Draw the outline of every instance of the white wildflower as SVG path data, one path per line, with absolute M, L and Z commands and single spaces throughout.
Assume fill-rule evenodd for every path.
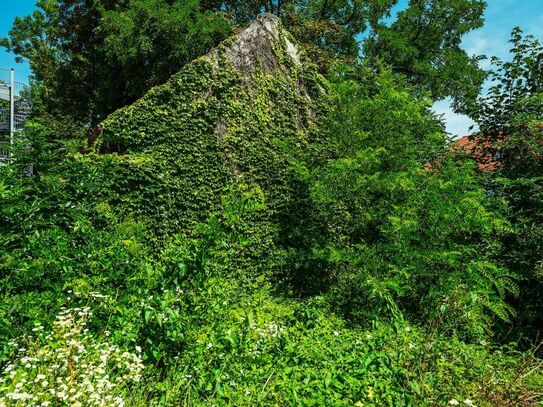
M 0 373 L 0 384 L 16 390 L 0 399 L 0 406 L 5 405 L 7 400 L 23 401 L 32 400 L 31 404 L 44 407 L 64 403 L 74 406 L 96 405 L 101 406 L 124 406 L 124 401 L 117 393 L 117 386 L 141 380 L 141 373 L 144 368 L 140 355 L 141 349 L 137 348 L 137 353 L 124 352 L 115 345 L 105 342 L 97 342 L 86 327 L 86 321 L 90 315 L 90 307 L 70 309 L 61 309 L 53 324 L 51 333 L 33 338 L 28 336 L 20 339 L 20 343 L 29 344 L 28 348 L 19 347 L 19 356 Z M 34 329 L 35 333 L 43 328 L 37 323 Z M 108 372 L 115 372 L 112 378 Z M 18 344 L 14 341 L 13 346 Z
M 13 400 L 24 400 L 31 399 L 32 397 L 30 394 L 26 393 L 9 393 L 8 392 L 7 397 Z

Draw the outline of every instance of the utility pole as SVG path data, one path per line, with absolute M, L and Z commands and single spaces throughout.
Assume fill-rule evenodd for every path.
M 10 73 L 10 122 L 9 126 L 10 134 L 10 144 L 13 145 L 14 141 L 15 118 L 14 102 L 15 96 L 15 87 L 14 74 L 14 70 L 15 69 L 11 68 Z

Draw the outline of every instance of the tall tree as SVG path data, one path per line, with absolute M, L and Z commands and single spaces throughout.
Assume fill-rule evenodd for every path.
M 229 34 L 231 28 L 221 14 L 202 11 L 198 0 L 178 2 L 166 0 L 38 0 L 36 12 L 22 18 L 16 18 L 7 38 L 2 39 L 0 44 L 30 63 L 34 79 L 41 90 L 45 110 L 50 113 L 67 115 L 84 124 L 92 126 L 101 120 L 112 111 L 135 100 L 146 92 L 151 86 L 165 82 L 171 74 L 177 71 L 186 63 L 202 54 Z
M 518 122 L 518 115 L 527 115 L 526 117 L 536 117 L 542 113 L 541 107 L 533 103 L 526 103 L 530 98 L 534 98 L 543 93 L 543 46 L 539 40 L 532 36 L 524 36 L 521 28 L 515 27 L 511 34 L 511 57 L 509 61 L 504 61 L 494 56 L 491 60 L 494 67 L 490 75 L 492 85 L 487 93 L 478 98 L 477 102 L 470 111 L 470 115 L 477 121 L 483 133 L 494 138 L 505 137 L 515 130 L 514 124 Z
M 399 5 L 397 0 L 169 0 L 38 0 L 38 10 L 23 18 L 17 18 L 9 34 L 0 44 L 29 61 L 36 80 L 40 86 L 47 111 L 67 114 L 84 123 L 93 125 L 113 110 L 136 99 L 152 86 L 163 82 L 187 62 L 204 53 L 229 34 L 231 26 L 243 26 L 262 12 L 271 12 L 281 17 L 286 27 L 296 37 L 324 73 L 338 60 L 352 64 L 362 56 L 368 60 L 385 62 L 434 99 L 452 95 L 459 110 L 477 94 L 485 73 L 477 67 L 478 56 L 468 56 L 459 46 L 464 34 L 482 25 L 482 15 L 486 3 L 482 0 L 411 0 L 406 8 L 392 18 L 392 10 Z
M 486 0 L 410 0 L 406 8 L 400 11 L 393 18 L 392 11 L 399 6 L 397 0 L 255 0 L 249 2 L 232 0 L 221 1 L 210 0 L 203 3 L 207 7 L 228 11 L 238 24 L 244 24 L 264 10 L 279 15 L 284 21 L 286 26 L 305 47 L 321 68 L 326 71 L 337 58 L 350 62 L 357 60 L 361 52 L 365 58 L 375 61 L 379 60 L 391 66 L 394 71 L 404 75 L 422 91 L 428 92 L 433 99 L 441 99 L 452 95 L 456 110 L 464 110 L 467 103 L 475 99 L 486 74 L 477 65 L 482 56 L 470 56 L 461 47 L 462 37 L 467 33 L 482 26 Z
M 483 26 L 483 15 L 486 5 L 485 0 L 410 0 L 407 8 L 399 12 L 397 18 L 391 23 L 379 21 L 372 26 L 373 32 L 364 42 L 364 53 L 368 59 L 380 60 L 390 65 L 395 71 L 403 74 L 419 89 L 428 93 L 436 101 L 452 95 L 455 109 L 464 112 L 468 103 L 476 98 L 486 75 L 478 65 L 481 56 L 470 56 L 461 47 L 462 38 L 466 33 Z
M 238 25 L 244 25 L 256 17 L 259 13 L 268 12 L 275 14 L 282 19 L 286 27 L 304 47 L 323 72 L 328 70 L 334 61 L 339 58 L 346 62 L 352 62 L 359 57 L 359 45 L 358 36 L 369 29 L 371 24 L 388 15 L 398 0 L 252 0 L 248 1 L 232 0 L 205 0 L 201 3 L 206 9 L 226 11 L 227 15 Z

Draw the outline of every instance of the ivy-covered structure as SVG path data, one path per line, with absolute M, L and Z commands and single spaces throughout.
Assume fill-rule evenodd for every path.
M 94 149 L 109 166 L 115 161 L 117 169 L 110 173 L 122 178 L 109 182 L 115 201 L 138 217 L 150 219 L 158 232 L 187 231 L 210 214 L 226 186 L 233 183 L 260 187 L 265 195 L 270 216 L 276 224 L 289 215 L 296 182 L 289 169 L 293 164 L 292 152 L 310 145 L 315 122 L 325 105 L 326 84 L 315 67 L 299 49 L 290 34 L 283 29 L 278 18 L 270 14 L 263 14 L 246 28 L 206 55 L 192 62 L 163 85 L 154 88 L 138 101 L 115 112 L 102 123 L 101 133 L 93 142 Z

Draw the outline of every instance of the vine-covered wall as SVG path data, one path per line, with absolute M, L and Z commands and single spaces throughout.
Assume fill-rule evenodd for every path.
M 268 221 L 276 224 L 286 217 L 293 204 L 292 198 L 297 192 L 293 175 L 289 169 L 293 162 L 292 151 L 302 149 L 310 143 L 315 120 L 326 104 L 326 83 L 309 61 L 293 47 L 293 40 L 276 19 L 253 22 L 266 28 L 268 44 L 263 44 L 263 33 L 242 33 L 222 44 L 208 55 L 192 62 L 165 84 L 154 88 L 134 104 L 118 110 L 103 122 L 103 132 L 94 145 L 97 160 L 119 167 L 110 173 L 123 174 L 122 179 L 108 184 L 110 201 L 132 216 L 148 220 L 158 233 L 188 232 L 212 213 L 226 187 L 232 183 L 256 186 L 262 189 L 267 203 Z

